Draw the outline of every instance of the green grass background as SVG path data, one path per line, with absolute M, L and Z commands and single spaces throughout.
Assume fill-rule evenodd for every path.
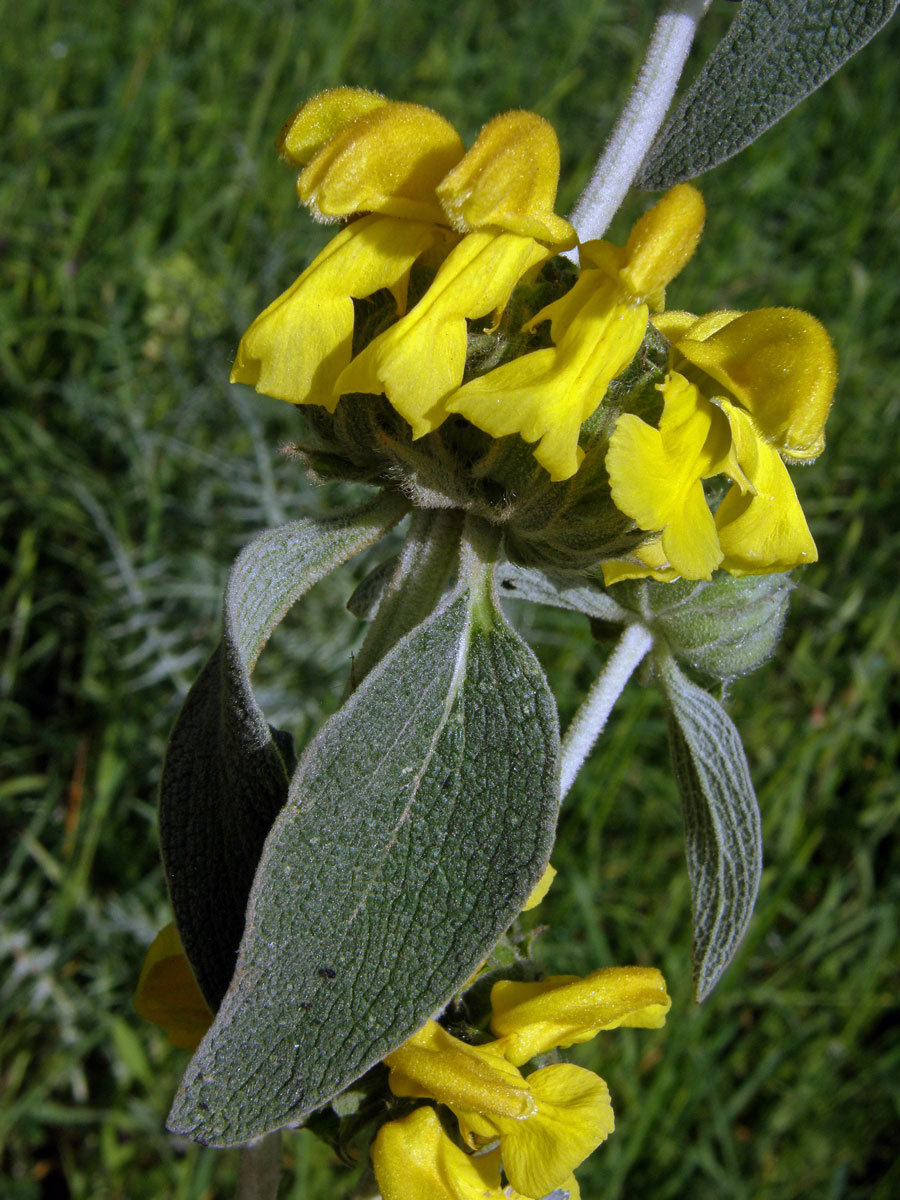
M 282 119 L 310 92 L 347 81 L 438 107 L 469 140 L 493 113 L 531 106 L 556 124 L 563 150 L 560 211 L 572 204 L 635 70 L 656 6 L 636 0 L 461 0 L 455 7 L 424 0 L 63 1 L 7 4 L 0 50 L 0 273 L 2 592 L 0 640 L 0 814 L 4 851 L 0 868 L 0 1193 L 9 1200 L 231 1196 L 235 1157 L 170 1140 L 162 1124 L 186 1057 L 133 1015 L 129 1002 L 145 947 L 169 915 L 156 845 L 155 796 L 167 731 L 188 685 L 215 641 L 223 578 L 235 551 L 263 526 L 343 504 L 347 489 L 310 491 L 277 449 L 293 431 L 294 409 L 226 383 L 231 357 L 245 324 L 293 278 L 326 234 L 297 209 L 291 178 L 271 150 Z M 577 1054 L 610 1082 L 619 1129 L 580 1174 L 585 1199 L 898 1196 L 898 877 L 898 487 L 900 480 L 900 157 L 897 153 L 900 28 L 895 24 L 751 150 L 702 179 L 710 220 L 698 254 L 670 291 L 670 305 L 695 309 L 789 303 L 813 310 L 833 332 L 842 372 L 825 457 L 796 477 L 820 550 L 820 563 L 803 573 L 777 659 L 732 689 L 731 712 L 744 733 L 761 804 L 767 859 L 759 908 L 745 945 L 717 991 L 699 1010 L 689 998 L 689 897 L 677 799 L 667 765 L 663 711 L 656 690 L 632 684 L 562 815 L 544 947 L 552 969 L 581 972 L 613 962 L 661 965 L 675 1001 L 667 1029 L 604 1034 Z M 260 666 L 260 690 L 270 718 L 306 737 L 336 701 L 359 628 L 335 618 L 359 569 L 323 583 L 288 621 Z M 580 619 L 546 612 L 522 618 L 568 717 L 603 661 Z M 349 1185 L 324 1148 L 303 1133 L 286 1138 L 282 1196 L 305 1200 L 345 1196 Z M 734 9 L 715 0 L 700 50 L 714 44 Z M 620 237 L 647 198 L 635 197 L 613 227 Z

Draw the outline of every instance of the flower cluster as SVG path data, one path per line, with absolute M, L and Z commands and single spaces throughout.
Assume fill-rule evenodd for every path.
M 491 1200 L 519 1196 L 538 1200 L 559 1188 L 573 1198 L 579 1194 L 572 1172 L 614 1129 L 613 1115 L 606 1084 L 593 1072 L 569 1063 L 554 1063 L 523 1075 L 520 1068 L 536 1056 L 591 1039 L 598 1031 L 623 1026 L 660 1027 L 670 1006 L 661 974 L 652 968 L 604 968 L 584 978 L 563 975 L 536 982 L 499 981 L 491 991 L 493 1041 L 480 1045 L 465 1044 L 433 1020 L 384 1061 L 390 1069 L 389 1086 L 396 1096 L 436 1100 L 455 1116 L 461 1140 L 476 1154 L 464 1152 L 443 1129 L 435 1108 L 418 1106 L 411 1114 L 382 1126 L 372 1146 L 372 1161 L 384 1200 L 402 1200 L 411 1195 L 444 1200 L 462 1200 L 475 1195 Z M 501 1166 L 510 1186 L 501 1192 Z
M 692 256 L 706 215 L 700 194 L 687 183 L 675 186 L 637 222 L 623 248 L 601 239 L 578 245 L 580 272 L 520 320 L 513 348 L 479 361 L 471 348 L 499 328 L 513 296 L 547 273 L 551 259 L 577 245 L 574 229 L 554 212 L 560 152 L 553 129 L 538 115 L 518 110 L 492 119 L 467 152 L 452 125 L 430 109 L 346 87 L 322 93 L 299 108 L 280 133 L 278 148 L 286 162 L 302 168 L 297 185 L 300 199 L 318 219 L 347 222 L 292 286 L 254 321 L 241 341 L 231 378 L 273 396 L 333 413 L 343 397 L 352 405 L 370 405 L 381 396 L 404 421 L 411 441 L 430 437 L 455 415 L 499 443 L 514 436 L 528 443 L 548 482 L 560 485 L 587 471 L 598 528 L 613 529 L 603 505 L 620 518 L 613 537 L 589 539 L 608 583 L 636 577 L 707 579 L 718 566 L 735 574 L 777 572 L 815 559 L 816 552 L 784 463 L 811 460 L 820 450 L 835 379 L 834 355 L 827 335 L 816 319 L 790 308 L 700 316 L 664 311 L 666 286 Z M 672 346 L 656 404 L 637 412 L 613 403 L 611 388 L 642 349 L 650 321 Z M 541 485 L 522 473 L 501 479 L 510 513 Z M 359 303 L 373 303 L 387 295 L 394 310 L 368 329 Z M 703 482 L 720 475 L 732 486 L 714 512 Z M 473 480 L 487 473 L 467 444 L 455 457 L 468 460 Z M 413 269 L 429 272 L 427 286 L 408 304 Z M 628 523 L 635 534 L 622 554 L 609 550 Z M 457 489 L 433 503 L 464 504 Z M 540 511 L 554 507 L 542 493 Z
M 637 552 L 637 569 L 626 564 L 607 564 L 607 581 L 649 573 L 658 579 L 705 579 L 718 566 L 738 576 L 786 569 L 816 560 L 816 550 L 784 462 L 810 462 L 824 447 L 824 425 L 837 377 L 833 349 L 821 324 L 799 310 L 772 308 L 746 313 L 718 311 L 699 318 L 681 311 L 656 315 L 654 324 L 672 343 L 671 367 L 661 388 L 665 406 L 657 429 L 631 414 L 620 415 L 610 442 L 607 464 L 614 503 L 644 530 L 659 532 Z M 719 474 L 733 482 L 713 517 L 701 482 Z
M 502 310 L 517 283 L 551 256 L 576 244 L 573 228 L 553 212 L 559 166 L 559 149 L 552 128 L 536 114 L 514 111 L 488 124 L 467 155 L 454 128 L 435 112 L 414 104 L 390 102 L 364 90 L 341 88 L 321 94 L 300 108 L 281 131 L 279 149 L 286 161 L 304 168 L 298 179 L 299 198 L 322 220 L 356 217 L 326 247 L 289 290 L 266 309 L 243 337 L 231 378 L 295 403 L 320 405 L 332 412 L 342 394 L 383 392 L 419 438 L 437 428 L 453 410 L 448 403 L 464 377 L 468 322 Z M 388 288 L 396 301 L 398 320 L 353 356 L 354 300 L 368 297 Z M 438 268 L 432 284 L 411 311 L 405 312 L 410 270 L 423 258 Z

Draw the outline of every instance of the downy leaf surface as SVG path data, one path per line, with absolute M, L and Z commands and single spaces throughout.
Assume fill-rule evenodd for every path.
M 357 510 L 328 517 L 305 519 L 262 533 L 239 554 L 230 574 L 224 601 L 223 637 L 184 701 L 168 742 L 160 789 L 160 833 L 162 853 L 176 921 L 186 953 L 208 1004 L 215 1010 L 226 991 L 234 969 L 250 887 L 265 837 L 286 799 L 294 763 L 291 738 L 270 728 L 253 694 L 249 676 L 261 650 L 286 611 L 320 578 L 377 540 L 408 511 L 405 501 L 387 492 Z
M 741 739 L 735 725 L 717 700 L 685 677 L 670 656 L 661 663 L 661 673 L 669 704 L 669 732 L 673 765 L 682 800 L 687 861 L 693 909 L 693 981 L 696 1000 L 701 1001 L 711 992 L 735 953 L 748 927 L 758 891 L 762 864 L 761 828 L 758 807 Z
M 559 737 L 554 703 L 534 655 L 505 622 L 492 598 L 461 591 L 396 645 L 322 729 L 300 762 L 288 799 L 268 837 L 254 882 L 236 972 L 213 1025 L 189 1066 L 170 1116 L 170 1129 L 215 1146 L 236 1144 L 297 1121 L 332 1098 L 417 1030 L 462 988 L 523 905 L 549 860 L 558 808 Z
M 705 172 L 745 148 L 824 82 L 877 33 L 897 9 L 898 0 L 743 0 L 728 30 L 656 138 L 634 182 L 637 187 L 660 191 Z

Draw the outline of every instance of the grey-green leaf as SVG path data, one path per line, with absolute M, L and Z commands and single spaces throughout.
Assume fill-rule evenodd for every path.
M 620 604 L 636 613 L 651 630 L 666 642 L 677 659 L 713 678 L 726 681 L 755 670 L 773 653 L 782 634 L 793 584 L 788 574 L 757 575 L 734 577 L 721 570 L 715 573 L 711 581 L 680 580 L 666 584 L 650 580 L 625 581 L 615 585 L 615 597 Z
M 396 568 L 398 556 L 394 555 L 380 563 L 359 583 L 347 602 L 347 609 L 357 619 L 368 622 L 373 620 L 388 584 Z
M 207 1002 L 215 1009 L 228 987 L 243 929 L 245 907 L 262 845 L 275 817 L 286 800 L 293 763 L 286 736 L 270 729 L 253 695 L 249 675 L 265 643 L 289 607 L 320 578 L 382 536 L 409 508 L 401 498 L 386 492 L 357 510 L 325 518 L 301 520 L 261 534 L 241 552 L 232 569 L 225 594 L 223 638 L 187 696 L 170 736 L 161 780 L 160 803 L 161 846 L 175 917 L 186 952 Z
M 526 600 L 531 602 L 574 611 L 595 619 L 618 623 L 626 623 L 632 619 L 630 613 L 615 602 L 611 596 L 596 583 L 577 572 L 565 573 L 522 567 L 506 562 L 498 570 L 500 594 L 505 598 Z
M 653 143 L 635 181 L 636 186 L 653 190 L 663 189 L 703 173 L 746 147 L 825 81 L 879 31 L 897 9 L 898 0 L 743 0 L 729 29 Z
M 548 861 L 558 808 L 558 733 L 555 707 L 533 653 L 504 622 L 497 609 L 465 591 L 399 642 L 321 730 L 301 761 L 289 797 L 266 843 L 253 887 L 237 969 L 218 1016 L 188 1068 L 170 1115 L 170 1129 L 210 1144 L 234 1145 L 296 1121 L 326 1102 L 417 1030 L 461 988 L 522 906 Z
M 762 850 L 759 812 L 740 735 L 727 713 L 713 697 L 687 679 L 670 657 L 661 662 L 661 672 L 670 707 L 670 744 L 674 769 L 682 799 L 688 868 L 693 908 L 693 982 L 696 999 L 701 1002 L 715 986 L 739 946 L 751 918 L 759 886 L 762 863 Z

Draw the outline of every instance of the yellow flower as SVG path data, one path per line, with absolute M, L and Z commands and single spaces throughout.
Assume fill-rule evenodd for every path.
M 693 579 L 708 578 L 717 565 L 736 575 L 781 571 L 816 560 L 816 551 L 784 462 L 812 460 L 824 447 L 824 427 L 836 380 L 835 356 L 827 333 L 813 317 L 793 309 L 765 309 L 750 313 L 718 312 L 699 318 L 680 312 L 659 315 L 653 322 L 673 342 L 672 369 L 661 388 L 665 407 L 657 430 L 630 414 L 620 416 L 610 442 L 607 464 L 613 502 L 642 529 L 658 532 L 630 572 L 624 563 L 609 564 L 604 572 L 606 581 L 661 572 Z M 707 506 L 701 480 L 724 473 L 734 483 L 713 518 Z
M 644 529 L 661 531 L 660 543 L 665 560 L 687 579 L 708 578 L 723 558 L 713 517 L 710 513 L 701 481 L 722 472 L 728 466 L 731 441 L 728 422 L 723 413 L 701 395 L 695 385 L 676 372 L 671 372 L 661 387 L 665 406 L 657 430 L 632 414 L 624 414 L 618 419 L 606 460 L 614 504 Z
M 437 194 L 449 221 L 465 235 L 444 261 L 425 295 L 411 311 L 367 345 L 337 379 L 338 392 L 384 393 L 395 409 L 410 423 L 414 439 L 436 430 L 449 413 L 444 401 L 461 383 L 466 362 L 467 322 L 504 309 L 512 291 L 521 278 L 553 254 L 575 244 L 574 230 L 553 212 L 559 167 L 559 149 L 553 129 L 535 113 L 513 112 L 495 118 L 483 130 L 460 164 L 439 183 Z
M 555 976 L 536 982 L 498 981 L 491 991 L 492 1020 L 491 1028 L 509 1061 L 518 1066 L 555 1047 L 563 1048 L 592 1039 L 598 1032 L 622 1026 L 656 1028 L 663 1025 L 671 1004 L 661 972 L 653 968 L 633 967 L 601 968 L 587 976 Z
M 213 1020 L 213 1016 L 204 999 L 185 955 L 179 935 L 173 922 L 161 930 L 149 948 L 141 972 L 133 1002 L 136 1012 L 143 1018 L 164 1028 L 172 1043 L 182 1049 L 195 1050 Z
M 570 1064 L 559 1064 L 536 1071 L 526 1077 L 504 1058 L 499 1042 L 473 1048 L 458 1040 L 432 1021 L 384 1061 L 391 1069 L 389 1084 L 395 1095 L 437 1099 L 456 1115 L 464 1142 L 475 1149 L 499 1140 L 503 1167 L 512 1186 L 523 1195 L 537 1200 L 560 1185 L 613 1129 L 612 1111 L 605 1083 L 590 1071 Z
M 583 979 L 572 976 L 554 977 L 539 983 L 500 982 L 492 989 L 492 1031 L 500 1036 L 495 1041 L 475 1047 L 462 1042 L 432 1021 L 387 1058 L 390 1089 L 399 1096 L 438 1100 L 456 1115 L 463 1140 L 474 1149 L 499 1141 L 501 1162 L 512 1187 L 523 1196 L 537 1198 L 568 1184 L 572 1171 L 613 1131 L 613 1115 L 605 1082 L 592 1072 L 570 1064 L 554 1064 L 523 1076 L 519 1066 L 552 1048 L 587 1040 L 600 1030 L 622 1025 L 661 1026 L 670 1003 L 660 973 L 651 969 L 629 968 L 599 971 Z
M 404 306 L 410 269 L 422 254 L 453 236 L 434 189 L 463 155 L 463 145 L 452 126 L 432 110 L 414 104 L 394 103 L 362 90 L 344 88 L 321 94 L 296 111 L 279 136 L 279 150 L 289 163 L 305 166 L 297 181 L 300 199 L 322 220 L 370 214 L 348 225 L 323 250 L 297 280 L 253 322 L 240 343 L 230 380 L 251 384 L 260 392 L 300 404 L 318 404 L 332 412 L 337 402 L 336 380 L 351 358 L 354 321 L 353 298 L 365 298 L 384 288 L 393 290 L 400 311 Z
M 304 167 L 297 184 L 300 200 L 322 221 L 357 217 L 327 245 L 301 276 L 254 321 L 241 341 L 230 379 L 252 385 L 261 392 L 299 404 L 315 404 L 333 412 L 341 395 L 356 392 L 385 394 L 418 438 L 438 427 L 448 414 L 440 402 L 462 381 L 467 347 L 467 322 L 502 310 L 518 281 L 553 254 L 575 244 L 574 230 L 553 212 L 560 154 L 553 129 L 534 113 L 512 112 L 490 121 L 467 155 L 454 129 L 437 113 L 418 105 L 390 101 L 359 89 L 341 88 L 320 94 L 296 111 L 279 134 L 278 147 L 286 162 Z M 400 319 L 353 358 L 354 301 L 384 289 L 394 294 Z M 439 265 L 433 284 L 405 317 L 409 273 L 415 262 L 430 254 Z
M 372 1162 L 383 1200 L 521 1200 L 521 1194 L 509 1187 L 501 1188 L 500 1155 L 498 1150 L 472 1155 L 461 1150 L 443 1130 L 435 1110 L 428 1106 L 421 1106 L 405 1117 L 383 1125 L 372 1145 Z M 570 1176 L 561 1186 L 571 1200 L 579 1200 L 580 1194 L 575 1178 Z
M 553 348 L 538 350 L 522 356 L 462 385 L 445 404 L 449 411 L 460 413 L 475 425 L 496 438 L 518 432 L 526 441 L 538 443 L 533 454 L 554 480 L 563 480 L 575 474 L 583 455 L 577 444 L 581 425 L 600 404 L 611 381 L 624 370 L 636 353 L 646 332 L 650 310 L 663 306 L 665 285 L 680 271 L 693 253 L 702 230 L 705 212 L 701 194 L 688 184 L 678 184 L 635 224 L 624 249 L 603 241 L 585 243 L 580 249 L 583 270 L 571 291 L 533 316 L 529 328 L 549 319 Z

